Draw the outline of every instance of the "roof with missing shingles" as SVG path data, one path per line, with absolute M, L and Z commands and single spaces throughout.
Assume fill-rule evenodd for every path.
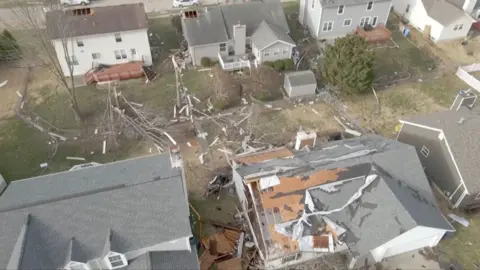
M 347 230 L 345 242 L 355 254 L 365 254 L 374 248 L 413 228 L 418 225 L 447 230 L 453 229 L 440 212 L 436 204 L 435 198 L 429 185 L 414 147 L 395 141 L 372 135 L 367 135 L 359 138 L 334 142 L 312 148 L 308 151 L 295 152 L 293 158 L 270 160 L 248 166 L 240 166 L 237 170 L 244 178 L 252 174 L 271 171 L 279 177 L 280 183 L 268 189 L 259 192 L 265 213 L 271 239 L 290 252 L 298 251 L 299 245 L 291 238 L 276 231 L 275 225 L 286 224 L 287 235 L 293 235 L 293 223 L 297 223 L 303 212 L 312 212 L 305 204 L 307 192 L 314 202 L 316 211 L 328 211 L 344 207 L 352 196 L 365 184 L 368 175 L 375 174 L 379 176 L 367 187 L 358 200 L 338 212 L 323 215 Z M 310 228 L 309 234 L 326 226 L 318 221 L 318 228 Z M 315 216 L 308 217 L 310 224 Z M 244 168 L 254 169 L 247 172 Z
M 480 181 L 478 181 L 478 175 L 480 175 L 480 166 L 478 166 L 478 161 L 480 157 L 480 145 L 478 142 L 478 134 L 480 134 L 480 113 L 463 106 L 457 111 L 451 110 L 436 112 L 425 115 L 420 115 L 403 119 L 407 122 L 418 124 L 437 129 L 442 130 L 450 148 L 454 158 L 459 168 L 463 179 L 468 190 L 472 192 L 476 192 L 480 191 Z

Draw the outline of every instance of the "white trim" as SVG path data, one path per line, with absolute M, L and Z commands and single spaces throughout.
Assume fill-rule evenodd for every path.
M 337 15 L 341 15 L 344 14 L 345 9 L 345 5 L 340 5 L 339 7 L 338 5 L 337 14 Z M 342 11 L 340 14 L 339 10 L 340 12 L 340 7 L 342 7 Z
M 453 102 L 450 108 L 451 111 L 453 107 L 459 96 L 459 94 L 457 94 L 454 101 Z M 458 111 L 458 106 L 457 109 Z
M 372 11 L 374 6 L 374 1 L 371 1 L 367 2 L 366 12 L 367 11 Z M 368 9 L 368 7 L 370 3 L 372 4 L 370 9 Z
M 480 200 L 480 192 L 479 192 L 474 199 L 475 200 Z
M 374 20 L 375 22 L 375 24 L 372 24 L 371 23 L 372 27 L 376 27 L 376 26 L 378 23 L 378 16 L 373 16 L 372 19 L 372 23 L 373 23 Z
M 262 50 L 266 49 L 271 46 L 279 42 L 284 44 L 286 45 L 290 45 L 292 47 L 296 46 L 294 45 L 296 44 L 291 44 L 281 40 L 277 40 L 272 43 L 268 45 L 263 47 L 264 48 L 259 48 L 256 46 L 259 51 L 264 51 Z
M 428 148 L 424 145 L 422 145 L 422 147 L 420 151 L 422 155 L 426 158 L 428 157 L 430 152 Z
M 342 26 L 345 27 L 351 26 L 352 22 L 352 19 L 350 18 L 346 18 L 348 19 L 344 19 L 343 24 Z M 345 25 L 346 20 L 347 21 L 349 21 L 351 22 L 347 25 Z
M 427 126 L 401 120 L 399 120 L 400 122 L 404 124 L 408 124 L 414 126 L 431 130 L 436 131 L 443 133 L 444 137 L 444 141 L 451 159 L 454 164 L 455 167 L 462 183 L 465 189 L 465 191 L 468 195 L 468 190 L 465 184 L 463 177 L 454 157 L 448 142 L 447 138 L 444 133 L 443 130 Z
M 456 189 L 448 198 L 450 201 L 453 197 L 455 193 L 456 195 L 456 193 L 460 188 L 462 185 L 462 183 L 460 183 Z
M 322 28 L 322 32 L 332 32 L 333 30 L 334 25 L 334 21 L 325 21 L 327 22 L 323 22 Z M 328 30 L 328 26 L 331 22 L 331 28 L 332 29 Z M 325 29 L 325 24 L 327 24 L 327 30 L 323 30 Z
M 457 201 L 453 207 L 455 208 L 459 208 L 458 207 L 463 200 L 466 195 L 467 195 L 467 192 L 466 189 Z

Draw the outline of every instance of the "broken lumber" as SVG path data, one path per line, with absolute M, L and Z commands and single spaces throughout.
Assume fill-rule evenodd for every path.
M 74 160 L 85 161 L 85 158 L 81 157 L 66 157 L 67 160 Z
M 49 135 L 53 137 L 55 137 L 63 141 L 66 141 L 66 137 L 62 136 L 52 132 L 48 132 Z
M 234 226 L 226 224 L 222 222 L 209 219 L 202 219 L 201 222 L 204 223 L 210 224 L 218 227 L 222 227 L 224 228 L 233 230 L 238 231 L 243 231 L 243 229 L 239 227 Z

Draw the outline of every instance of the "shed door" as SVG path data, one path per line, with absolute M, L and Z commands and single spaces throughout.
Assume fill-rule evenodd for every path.
M 436 245 L 441 238 L 442 238 L 444 233 L 443 232 L 432 236 L 420 238 L 415 240 L 409 238 L 410 242 L 399 243 L 398 245 L 388 248 L 383 255 L 383 258 L 385 258 L 393 256 L 407 252 L 423 248 L 428 246 L 428 247 Z

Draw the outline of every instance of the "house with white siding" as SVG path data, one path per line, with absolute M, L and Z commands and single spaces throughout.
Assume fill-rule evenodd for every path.
M 471 15 L 476 7 L 476 0 L 393 0 L 393 7 L 394 11 L 403 17 L 411 25 L 421 32 L 425 33 L 433 42 L 437 42 L 449 40 L 462 39 L 466 37 L 469 32 L 473 22 L 475 22 Z
M 100 65 L 112 65 L 138 61 L 142 62 L 145 67 L 153 64 L 147 30 L 148 22 L 143 3 L 137 3 L 114 6 L 96 7 L 86 7 L 70 10 L 54 10 L 46 13 L 46 24 L 48 33 L 55 50 L 59 64 L 66 77 L 83 75 L 88 71 Z
M 344 36 L 350 33 L 354 33 L 358 26 L 363 27 L 376 27 L 381 24 L 386 25 L 393 0 L 300 0 L 299 19 L 300 23 L 305 27 L 309 29 L 310 33 L 315 37 L 319 39 L 332 39 Z
M 223 6 L 209 7 L 186 11 L 182 15 L 182 24 L 183 34 L 187 42 L 190 56 L 194 65 L 199 67 L 202 58 L 208 58 L 213 61 L 219 61 L 224 70 L 231 70 L 249 67 L 253 64 L 260 64 L 266 61 L 272 61 L 286 59 L 290 59 L 295 44 L 289 35 L 289 29 L 281 1 L 275 0 L 253 1 L 245 3 L 228 4 Z

